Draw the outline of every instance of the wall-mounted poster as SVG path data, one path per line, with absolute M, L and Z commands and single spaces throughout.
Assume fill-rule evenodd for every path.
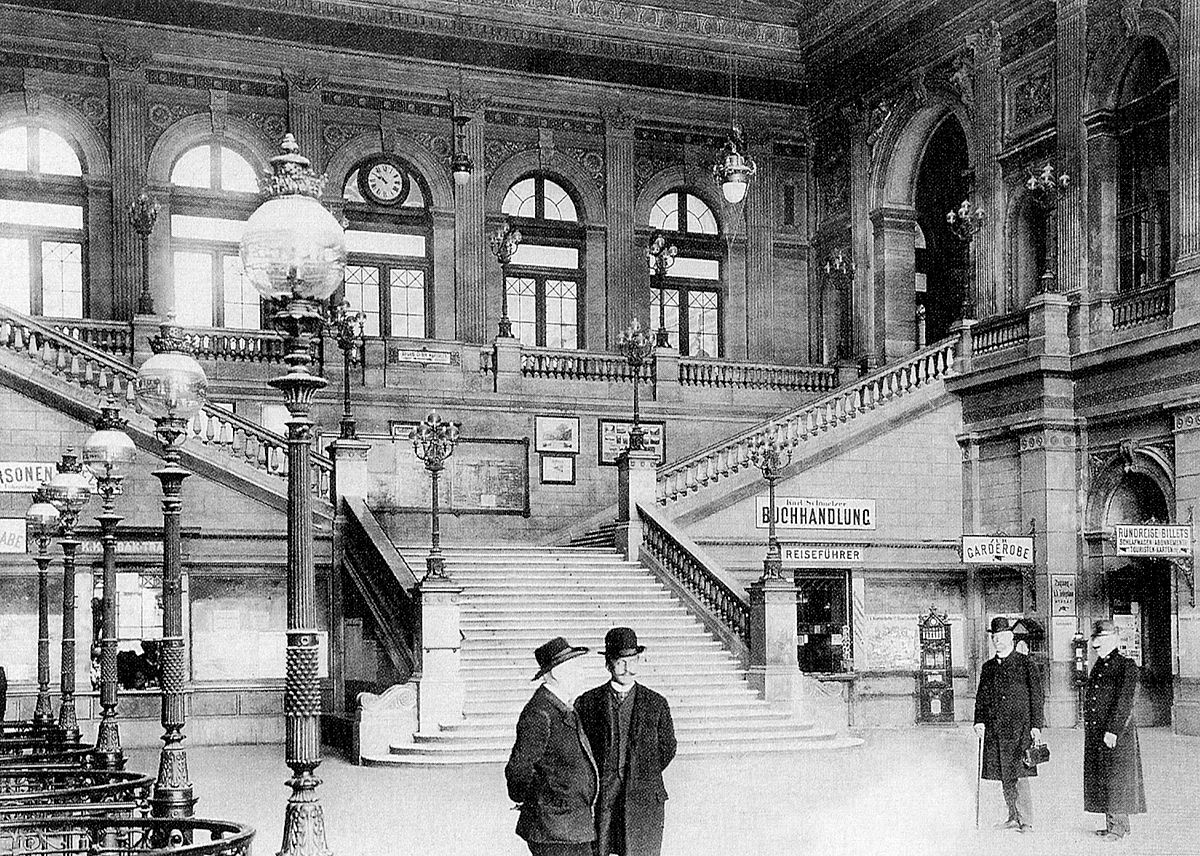
M 628 448 L 630 430 L 633 424 L 631 420 L 608 419 L 600 418 L 598 422 L 598 464 L 603 465 L 615 465 L 619 454 Z M 665 422 L 641 420 L 640 424 L 643 431 L 645 448 L 658 454 L 658 464 L 664 464 L 666 460 Z
M 542 453 L 565 454 L 578 454 L 580 450 L 579 425 L 578 417 L 546 415 L 536 415 L 535 420 L 535 451 Z
M 571 455 L 540 455 L 541 479 L 541 484 L 552 484 L 575 485 L 575 457 Z

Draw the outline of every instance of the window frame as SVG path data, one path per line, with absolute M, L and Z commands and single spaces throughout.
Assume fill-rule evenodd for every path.
M 584 297 L 586 293 L 586 241 L 583 227 L 576 222 L 551 220 L 550 221 L 513 217 L 513 221 L 522 232 L 522 245 L 536 245 L 572 249 L 578 252 L 578 265 L 575 269 L 509 263 L 503 269 L 503 286 L 507 296 L 510 279 L 520 278 L 533 279 L 535 283 L 535 348 L 555 347 L 547 345 L 546 284 L 549 280 L 573 282 L 576 288 L 575 301 L 575 348 L 555 348 L 562 350 L 585 350 L 586 342 L 583 320 Z
M 347 201 L 343 212 L 352 231 L 412 235 L 423 238 L 425 251 L 424 256 L 402 256 L 377 253 L 347 253 L 346 266 L 373 266 L 379 271 L 379 334 L 368 338 L 411 338 L 433 339 L 436 335 L 433 278 L 433 238 L 432 219 L 427 209 L 398 206 L 383 209 L 372 204 Z M 425 333 L 423 337 L 399 336 L 392 331 L 391 294 L 391 270 L 421 270 L 424 278 L 423 308 Z M 336 300 L 347 299 L 344 281 L 336 293 Z M 415 169 L 405 162 L 411 175 L 421 180 Z M 353 173 L 360 165 L 355 165 L 346 175 Z M 425 197 L 429 198 L 428 190 L 422 187 Z

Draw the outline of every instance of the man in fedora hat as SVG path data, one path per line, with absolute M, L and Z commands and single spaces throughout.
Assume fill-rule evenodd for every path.
M 1118 651 L 1119 635 L 1117 626 L 1109 619 L 1094 622 L 1091 634 L 1091 645 L 1097 656 L 1089 674 L 1084 695 L 1085 730 L 1083 759 L 1084 797 L 1085 811 L 1106 814 L 1106 827 L 1095 834 L 1110 842 L 1119 840 L 1130 832 L 1129 814 L 1144 813 L 1146 809 L 1137 731 L 1133 719 L 1133 709 L 1138 681 L 1138 665 Z
M 667 798 L 662 773 L 676 754 L 676 739 L 668 703 L 662 695 L 636 682 L 639 657 L 646 647 L 639 645 L 634 629 L 616 626 L 606 633 L 604 657 L 611 681 L 582 694 L 576 703 L 582 726 L 600 766 L 600 794 L 596 812 L 597 856 L 660 856 L 664 822 L 664 803 Z
M 521 807 L 516 833 L 526 841 L 532 856 L 592 856 L 595 833 L 593 814 L 599 780 L 596 764 L 572 703 L 582 684 L 584 669 L 580 657 L 590 649 L 571 645 L 562 637 L 556 637 L 534 650 L 538 670 L 533 679 L 543 681 L 519 716 L 515 743 L 505 770 L 508 794 Z
M 1043 721 L 1044 696 L 1039 671 L 1027 656 L 1014 650 L 1013 631 L 1006 617 L 998 616 L 993 619 L 989 630 L 997 655 L 984 663 L 976 696 L 974 715 L 975 730 L 983 740 L 981 778 L 1000 781 L 1008 811 L 1007 819 L 996 824 L 997 828 L 1012 829 L 1023 833 L 1032 830 L 1032 803 L 1028 778 L 1037 775 L 1036 767 L 1028 767 L 1023 762 L 1024 751 L 1039 740 Z

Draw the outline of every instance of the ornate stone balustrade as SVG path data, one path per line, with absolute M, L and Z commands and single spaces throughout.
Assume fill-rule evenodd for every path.
M 982 320 L 972 327 L 972 351 L 976 356 L 1024 344 L 1029 340 L 1029 324 L 1026 309 Z
M 42 318 L 44 323 L 57 332 L 88 345 L 104 353 L 127 359 L 131 358 L 133 353 L 133 332 L 129 323 L 118 321 L 102 321 L 86 319 L 52 318 Z
M 273 331 L 208 328 L 184 328 L 184 336 L 193 349 L 197 360 L 281 363 L 285 350 L 281 337 Z
M 786 446 L 795 447 L 805 440 L 856 417 L 860 413 L 884 406 L 891 400 L 911 390 L 950 376 L 959 339 L 955 336 L 937 343 L 896 364 L 886 367 L 788 413 L 761 424 L 729 440 L 704 449 L 660 469 L 658 476 L 658 502 L 664 505 L 751 465 L 751 452 L 762 438 L 776 437 Z
M 682 357 L 679 361 L 679 381 L 682 386 L 766 389 L 811 392 L 821 392 L 833 389 L 836 385 L 836 371 L 832 368 L 821 366 L 785 366 L 751 363 L 738 363 L 715 359 L 701 359 Z
M 617 354 L 559 349 L 545 349 L 523 348 L 521 356 L 522 376 L 549 379 L 595 381 L 632 381 L 633 372 L 624 356 Z M 643 366 L 640 378 L 643 382 L 654 379 L 653 364 L 649 362 Z
M 1120 294 L 1114 297 L 1112 305 L 1113 317 L 1113 329 L 1118 330 L 1126 329 L 1169 317 L 1174 310 L 1174 284 L 1170 282 L 1128 293 Z

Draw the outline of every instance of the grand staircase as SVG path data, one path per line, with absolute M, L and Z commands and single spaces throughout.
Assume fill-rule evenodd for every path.
M 605 632 L 615 624 L 633 627 L 647 650 L 642 656 L 639 680 L 666 696 L 671 706 L 681 755 L 784 752 L 855 745 L 858 741 L 819 731 L 790 712 L 771 710 L 751 689 L 737 660 L 724 649 L 648 570 L 624 560 L 612 550 L 595 547 L 538 547 L 492 545 L 446 549 L 448 574 L 464 587 L 462 665 L 465 682 L 465 718 L 460 722 L 394 745 L 386 756 L 366 757 L 364 763 L 377 765 L 481 763 L 505 761 L 512 746 L 518 714 L 535 689 L 533 649 L 556 634 L 600 652 Z M 608 679 L 600 654 L 585 657 L 595 686 Z M 422 561 L 426 546 L 397 547 L 413 567 Z

